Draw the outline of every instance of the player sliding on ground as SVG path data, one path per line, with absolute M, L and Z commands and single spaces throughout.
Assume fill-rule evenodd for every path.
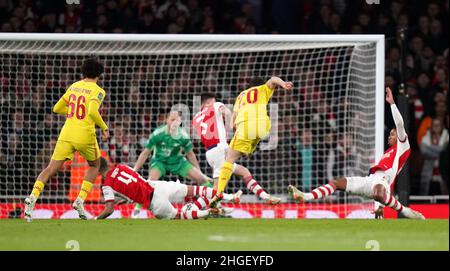
M 151 211 L 157 219 L 195 219 L 207 217 L 212 214 L 225 214 L 225 210 L 221 208 L 213 209 L 209 209 L 205 201 L 196 201 L 195 205 L 200 209 L 196 210 L 179 210 L 172 205 L 172 202 L 176 202 L 183 201 L 185 197 L 210 198 L 217 192 L 211 188 L 187 185 L 177 182 L 155 181 L 147 181 L 131 168 L 120 164 L 108 171 L 109 167 L 106 159 L 102 157 L 101 160 L 100 173 L 104 179 L 102 187 L 105 202 L 105 208 L 101 214 L 96 219 L 104 219 L 111 215 L 114 211 L 115 197 L 116 192 L 127 197 L 133 201 L 142 204 L 143 207 Z
M 163 177 L 168 173 L 187 178 L 199 185 L 207 185 L 212 187 L 212 184 L 209 184 L 210 179 L 201 172 L 198 161 L 194 152 L 192 143 L 188 134 L 184 129 L 180 127 L 181 121 L 181 117 L 179 111 L 170 111 L 167 115 L 166 124 L 156 129 L 149 137 L 146 147 L 139 156 L 134 168 L 135 172 L 139 170 L 153 151 L 153 155 L 150 162 L 150 167 L 149 180 L 158 180 Z M 139 213 L 142 205 L 136 204 L 132 217 L 135 218 Z M 226 195 L 226 199 L 230 201 L 235 200 Z
M 393 117 L 396 127 L 391 130 L 388 140 L 390 148 L 385 153 L 377 165 L 371 167 L 369 176 L 363 177 L 351 177 L 341 178 L 332 181 L 328 184 L 315 189 L 310 193 L 303 193 L 295 187 L 291 185 L 287 188 L 289 193 L 296 201 L 303 202 L 318 199 L 331 195 L 336 190 L 343 191 L 372 198 L 376 201 L 397 211 L 402 213 L 405 217 L 413 219 L 425 219 L 421 213 L 404 206 L 393 196 L 391 192 L 394 186 L 397 176 L 406 162 L 410 154 L 410 147 L 407 135 L 404 126 L 403 120 L 401 115 L 395 104 L 391 90 L 387 88 L 386 100 L 390 105 Z M 381 205 L 375 212 L 377 218 L 381 217 L 384 209 Z
M 233 164 L 243 155 L 250 156 L 255 150 L 260 141 L 269 135 L 271 123 L 267 111 L 267 105 L 276 87 L 279 86 L 286 90 L 292 89 L 293 85 L 291 82 L 286 82 L 277 77 L 273 77 L 266 82 L 261 78 L 255 78 L 251 80 L 250 85 L 251 87 L 241 92 L 237 98 L 234 106 L 231 124 L 236 130 L 227 153 L 225 161 L 220 171 L 218 185 L 217 193 L 210 204 L 211 207 L 216 207 L 219 201 L 222 199 L 224 190 L 233 172 Z M 281 200 L 275 196 L 270 196 L 265 200 L 271 204 L 278 204 Z
M 95 131 L 95 125 L 99 126 L 103 132 L 103 140 L 107 140 L 109 136 L 108 127 L 104 122 L 98 111 L 101 104 L 105 97 L 105 91 L 97 85 L 97 81 L 104 70 L 103 64 L 93 58 L 84 61 L 81 68 L 83 79 L 72 84 L 56 104 L 53 109 L 56 114 L 66 115 L 66 121 L 61 131 L 52 156 L 50 163 L 39 175 L 35 183 L 30 196 L 25 199 L 25 203 L 24 218 L 29 222 L 32 218 L 32 212 L 36 202 L 45 185 L 50 178 L 57 173 L 66 160 L 72 160 L 76 150 L 83 158 L 87 160 L 89 167 L 86 172 L 83 181 L 78 197 L 73 203 L 74 208 L 82 219 L 86 219 L 83 203 L 91 189 L 94 181 L 98 174 L 98 170 L 100 165 L 100 152 Z
M 223 103 L 217 102 L 215 94 L 211 93 L 205 93 L 201 95 L 201 110 L 193 117 L 192 124 L 196 132 L 201 139 L 203 144 L 207 150 L 206 153 L 206 157 L 208 164 L 213 168 L 214 188 L 217 189 L 220 171 L 225 161 L 226 152 L 227 152 L 229 148 L 227 140 L 227 132 L 225 126 L 225 122 L 224 118 L 231 118 L 232 113 Z M 272 203 L 278 203 L 275 201 L 270 201 L 271 197 L 258 183 L 252 176 L 248 169 L 238 164 L 233 164 L 232 173 L 242 177 L 247 188 L 263 200 Z

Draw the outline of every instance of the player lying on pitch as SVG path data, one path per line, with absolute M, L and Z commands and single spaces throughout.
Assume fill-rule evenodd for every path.
M 226 158 L 219 173 L 219 177 L 217 193 L 209 205 L 214 208 L 222 198 L 222 194 L 233 172 L 233 165 L 242 155 L 250 156 L 255 150 L 261 139 L 265 138 L 269 135 L 271 126 L 270 118 L 267 113 L 267 106 L 277 86 L 287 90 L 292 89 L 293 85 L 291 82 L 286 82 L 276 76 L 270 78 L 266 83 L 264 79 L 257 77 L 252 79 L 249 88 L 241 92 L 235 101 L 231 123 L 233 129 L 236 128 L 233 138 L 230 143 L 230 147 L 226 154 Z M 268 200 L 272 204 L 276 204 L 282 200 L 271 195 Z
M 172 202 L 178 202 L 182 201 L 187 197 L 210 198 L 217 192 L 211 188 L 181 184 L 178 182 L 156 181 L 146 180 L 131 168 L 125 165 L 120 164 L 110 170 L 106 159 L 102 157 L 100 160 L 100 173 L 103 178 L 103 182 L 102 189 L 105 202 L 105 208 L 101 214 L 96 219 L 105 219 L 113 213 L 115 202 L 115 193 L 118 193 L 141 205 L 152 212 L 157 219 L 195 219 L 207 217 L 212 214 L 216 214 L 224 215 L 227 211 L 222 208 L 209 208 L 205 201 L 198 201 L 194 203 L 200 210 L 179 210 L 172 205 Z M 235 200 L 240 200 L 236 197 Z
M 201 95 L 201 110 L 193 117 L 192 124 L 196 132 L 199 136 L 203 144 L 207 150 L 206 155 L 207 162 L 211 166 L 213 170 L 214 188 L 217 189 L 220 171 L 225 161 L 226 152 L 228 151 L 229 147 L 227 141 L 227 130 L 225 127 L 225 122 L 224 117 L 231 118 L 232 113 L 223 103 L 217 102 L 215 94 L 211 93 L 205 93 Z M 271 199 L 270 195 L 266 192 L 264 190 L 252 176 L 249 170 L 245 167 L 236 163 L 233 164 L 232 173 L 242 177 L 247 188 L 266 202 L 270 204 L 277 204 L 279 201 Z
M 363 177 L 349 177 L 341 178 L 332 181 L 328 184 L 315 189 L 310 193 L 303 193 L 295 187 L 291 185 L 287 188 L 289 193 L 295 200 L 302 202 L 318 199 L 331 195 L 336 190 L 345 191 L 350 193 L 369 197 L 382 204 L 375 211 L 376 218 L 382 218 L 383 214 L 383 205 L 387 206 L 397 211 L 402 213 L 405 217 L 413 219 L 425 219 L 421 213 L 404 206 L 392 195 L 391 190 L 393 189 L 397 176 L 406 162 L 410 154 L 410 147 L 407 134 L 405 130 L 402 117 L 395 104 L 391 89 L 387 88 L 386 100 L 390 105 L 393 117 L 396 127 L 391 130 L 388 140 L 390 148 L 385 153 L 377 165 L 371 167 L 369 176 Z
M 168 173 L 187 178 L 199 185 L 208 185 L 210 179 L 201 172 L 198 161 L 194 152 L 192 142 L 187 132 L 180 126 L 181 122 L 181 117 L 178 111 L 171 110 L 167 115 L 166 120 L 166 124 L 156 129 L 149 137 L 146 147 L 141 153 L 134 167 L 134 171 L 138 171 L 153 152 L 153 155 L 150 161 L 150 167 L 149 180 L 158 180 L 164 177 Z M 131 217 L 136 218 L 140 211 L 141 207 L 138 203 Z M 233 198 L 226 198 L 228 200 L 232 202 Z M 212 187 L 212 183 L 208 186 Z
M 77 210 L 80 218 L 85 219 L 83 203 L 91 189 L 94 181 L 97 176 L 100 163 L 100 152 L 95 131 L 95 125 L 99 126 L 103 132 L 103 140 L 108 139 L 109 135 L 108 128 L 99 113 L 99 108 L 105 97 L 105 91 L 96 84 L 104 69 L 103 64 L 98 61 L 93 57 L 84 61 L 81 68 L 83 79 L 70 85 L 66 92 L 54 106 L 53 111 L 58 114 L 65 115 L 66 119 L 65 123 L 59 135 L 50 163 L 38 176 L 31 193 L 25 200 L 24 218 L 29 222 L 32 218 L 32 213 L 36 202 L 45 185 L 52 176 L 56 174 L 63 165 L 66 160 L 72 160 L 76 150 L 83 158 L 87 160 L 89 167 L 86 171 L 78 197 L 73 203 L 73 207 Z

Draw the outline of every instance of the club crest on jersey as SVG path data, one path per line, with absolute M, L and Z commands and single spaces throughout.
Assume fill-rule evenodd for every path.
M 394 151 L 392 148 L 391 150 L 383 155 L 383 158 L 391 157 L 390 156 L 393 152 Z
M 99 93 L 98 98 L 101 102 L 103 98 L 103 94 L 101 93 Z

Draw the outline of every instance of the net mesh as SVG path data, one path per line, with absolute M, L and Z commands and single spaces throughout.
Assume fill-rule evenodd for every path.
M 282 216 L 295 217 L 301 213 L 308 217 L 327 215 L 326 210 L 348 217 L 350 209 L 364 212 L 372 208 L 370 201 L 340 193 L 320 201 L 303 205 L 301 209 L 287 198 L 287 185 L 292 184 L 307 192 L 340 176 L 366 175 L 374 157 L 375 139 L 375 65 L 376 43 L 319 42 L 189 42 L 61 41 L 0 41 L 1 122 L 0 179 L 1 217 L 6 217 L 19 206 L 30 192 L 37 176 L 48 163 L 65 118 L 52 113 L 52 108 L 70 84 L 80 79 L 80 66 L 84 58 L 94 54 L 105 63 L 105 72 L 98 84 L 106 90 L 107 96 L 101 108 L 101 115 L 110 128 L 112 138 L 107 142 L 99 142 L 102 153 L 115 163 L 134 165 L 150 133 L 164 122 L 164 113 L 175 104 L 182 104 L 189 112 L 183 115 L 185 128 L 192 136 L 196 154 L 204 173 L 211 177 L 212 171 L 206 161 L 204 148 L 190 125 L 190 121 L 199 108 L 199 97 L 202 92 L 215 92 L 221 101 L 231 108 L 235 99 L 253 76 L 269 77 L 275 75 L 294 83 L 294 91 L 276 91 L 269 107 L 272 124 L 271 137 L 261 143 L 257 151 L 249 160 L 242 159 L 238 162 L 247 167 L 266 192 L 282 197 L 284 204 L 267 210 L 237 177 L 231 177 L 227 192 L 244 191 L 243 200 L 247 213 L 264 217 Z M 47 210 L 72 202 L 78 193 L 87 163 L 77 154 L 72 162 L 67 162 L 60 172 L 50 180 L 39 199 L 38 204 L 48 204 Z M 98 178 L 87 200 L 92 203 L 91 212 L 101 211 L 101 180 Z M 169 175 L 164 179 L 191 183 L 179 177 Z M 148 164 L 140 173 L 148 178 Z M 321 206 L 325 201 L 329 207 Z

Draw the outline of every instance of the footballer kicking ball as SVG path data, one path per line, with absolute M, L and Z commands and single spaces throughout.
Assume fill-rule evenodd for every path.
M 181 210 L 183 212 L 190 211 L 199 210 L 199 208 L 193 203 L 188 203 L 184 205 Z

